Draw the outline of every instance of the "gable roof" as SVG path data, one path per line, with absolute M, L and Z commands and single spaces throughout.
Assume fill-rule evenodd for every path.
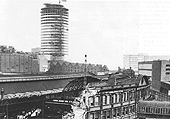
M 60 61 L 56 61 L 61 65 L 65 62 L 62 60 L 58 60 Z

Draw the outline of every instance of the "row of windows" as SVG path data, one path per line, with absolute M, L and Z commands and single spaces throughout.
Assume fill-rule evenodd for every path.
M 68 13 L 63 14 L 51 13 L 43 13 L 45 14 L 41 14 L 41 16 L 48 15 L 57 15 L 68 16 Z
M 48 21 L 55 21 L 62 22 L 60 21 L 64 22 L 68 22 L 68 21 L 62 18 L 55 18 L 51 19 L 45 19 L 41 20 L 41 22 Z
M 167 72 L 164 74 L 169 75 L 170 75 L 170 72 Z
M 45 42 L 50 41 L 55 39 L 56 38 L 51 36 L 49 37 L 41 37 L 42 41 L 41 39 L 41 42 Z M 67 37 L 62 37 L 64 36 L 60 37 L 62 36 L 59 37 L 62 38 L 67 39 Z M 68 41 L 65 40 L 64 42 L 66 43 Z
M 90 113 L 89 118 L 90 119 L 100 119 L 101 116 L 101 119 L 109 119 L 112 117 L 110 116 L 115 117 L 119 117 L 125 115 L 129 115 L 131 112 L 131 114 L 135 112 L 135 105 L 130 105 L 129 107 L 127 106 L 123 107 L 123 110 L 121 110 L 121 107 L 117 107 L 111 110 L 112 109 L 108 110 L 106 110 L 99 112 L 101 111 L 92 112 Z
M 165 115 L 168 114 L 169 116 L 170 112 L 170 108 L 162 108 L 148 107 L 141 107 L 139 108 L 140 112 L 144 113 L 148 113 L 155 114 L 156 113 L 157 114 L 161 114 Z
M 41 19 L 52 18 L 61 18 L 68 19 L 68 17 L 58 16 L 60 17 L 54 16 L 50 16 L 46 17 L 41 17 Z
M 166 71 L 170 71 L 170 68 L 166 68 Z
M 44 22 L 40 24 L 61 24 L 64 25 L 62 24 L 68 25 L 68 23 L 64 22 L 59 22 L 55 20 L 54 22 Z
M 52 23 L 50 24 L 45 24 L 41 25 L 42 30 L 46 28 L 54 28 L 59 27 L 60 29 L 64 29 L 68 28 L 68 25 L 62 24 L 58 24 Z
M 170 67 L 170 64 L 166 64 L 166 67 Z
M 44 13 L 58 13 L 56 14 L 68 13 L 66 10 L 62 9 L 45 9 L 41 12 Z
M 133 91 L 127 91 L 129 92 L 125 92 L 119 93 L 119 92 L 111 94 L 106 94 L 101 97 L 102 96 L 93 96 L 89 97 L 89 106 L 93 107 L 94 106 L 100 106 L 101 104 L 104 105 L 114 104 L 123 102 L 134 101 L 135 99 L 135 92 Z M 146 90 L 142 89 L 144 90 L 141 90 L 137 91 L 137 95 L 136 99 L 138 100 L 142 98 L 143 98 L 144 100 L 147 95 L 148 94 Z
M 80 67 L 75 68 L 77 67 L 69 67 L 65 66 L 67 67 L 63 66 L 63 68 L 59 69 L 61 68 L 55 68 L 55 67 L 50 69 L 51 72 L 59 72 L 59 71 L 63 72 L 64 69 L 64 72 L 85 72 L 85 69 L 81 67 L 79 68 Z M 87 72 L 91 72 L 95 74 L 99 71 L 106 71 L 108 69 L 104 69 L 104 68 L 101 70 L 102 69 L 97 67 L 95 68 L 87 68 Z
M 97 96 L 93 96 L 89 97 L 89 106 L 92 106 L 90 107 L 95 106 L 100 106 L 100 104 L 105 105 L 107 105 L 117 103 L 123 102 L 132 101 L 135 99 L 134 94 L 134 92 L 123 92 L 122 94 L 120 93 L 115 93 L 110 95 L 108 94 L 101 96 L 103 97 Z M 101 99 L 102 97 L 102 101 L 101 103 Z
M 58 28 L 54 29 L 55 28 L 48 30 L 44 30 L 40 33 L 50 33 L 48 32 L 53 33 L 51 32 L 56 33 L 61 33 L 59 34 L 64 33 L 68 33 L 67 30 Z
M 55 37 L 53 36 L 57 37 L 56 36 L 60 38 L 65 38 L 64 37 L 65 36 L 69 36 L 67 34 L 61 33 L 56 33 L 54 34 L 50 33 L 46 34 L 44 33 L 40 35 L 44 36 L 48 36 Z M 61 36 L 62 36 L 62 37 L 61 37 Z

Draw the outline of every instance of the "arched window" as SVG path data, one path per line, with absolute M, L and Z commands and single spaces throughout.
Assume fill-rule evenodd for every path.
M 145 112 L 145 107 L 142 107 L 142 112 Z
M 107 96 L 105 95 L 103 95 L 103 105 L 106 105 L 107 103 Z
M 168 114 L 168 112 L 167 108 L 164 108 L 164 114 Z
M 158 108 L 158 113 L 160 113 L 160 108 Z
M 99 112 L 98 111 L 94 113 L 94 119 L 99 119 Z
M 125 111 L 126 109 L 127 108 L 123 107 L 123 111 L 122 114 L 125 115 Z
M 123 101 L 126 101 L 127 96 L 126 98 L 126 92 L 124 92 L 123 95 Z
M 111 97 L 111 104 L 115 103 L 114 102 L 114 94 L 112 94 Z
M 117 108 L 114 108 L 112 112 L 114 118 L 115 117 L 117 116 Z
M 110 95 L 107 95 L 107 100 L 106 104 L 110 104 Z
M 146 113 L 150 112 L 149 111 L 148 107 L 146 107 Z
M 108 110 L 106 112 L 106 119 L 110 119 L 110 116 L 111 112 L 112 111 Z
M 99 106 L 99 100 L 100 102 L 99 97 L 99 96 L 95 96 L 95 106 Z
M 94 113 L 90 113 L 90 119 L 94 119 Z
M 117 97 L 118 99 L 116 92 L 114 95 L 114 103 L 117 103 Z
M 160 108 L 160 114 L 163 114 L 163 108 Z
M 126 111 L 125 114 L 128 114 L 129 113 L 129 109 L 130 108 L 126 107 Z
M 90 106 L 94 106 L 94 97 L 90 96 L 92 97 L 89 97 L 89 104 Z

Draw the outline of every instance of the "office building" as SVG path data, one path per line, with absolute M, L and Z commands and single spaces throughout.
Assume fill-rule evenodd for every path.
M 149 61 L 139 62 L 139 71 L 138 69 L 139 74 L 150 76 L 152 81 L 152 88 L 156 90 L 170 95 L 170 87 L 169 89 L 170 85 L 170 60 L 155 60 L 153 61 Z
M 146 54 L 139 54 L 137 55 L 124 55 L 123 58 L 123 67 L 125 68 L 129 68 L 130 66 L 133 70 L 138 71 L 138 62 L 145 61 L 161 60 L 169 60 L 170 58 L 170 56 L 166 55 L 155 55 L 151 56 Z
M 140 54 L 136 55 L 124 55 L 123 58 L 123 67 L 125 68 L 129 68 L 130 66 L 133 70 L 137 71 L 138 69 L 138 62 L 141 61 L 145 61 L 146 58 L 145 57 L 149 56 L 144 54 L 143 54 Z
M 44 3 L 45 7 L 41 9 L 41 52 L 46 56 L 48 60 L 63 60 L 65 55 L 67 54 L 67 48 L 66 50 L 68 27 L 68 9 L 63 6 L 64 5 L 56 4 L 45 4 Z

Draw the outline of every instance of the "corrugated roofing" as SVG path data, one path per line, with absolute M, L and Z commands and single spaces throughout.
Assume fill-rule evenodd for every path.
M 58 80 L 38 81 L 22 82 L 14 82 L 4 83 L 0 83 L 0 91 L 3 88 L 5 92 L 3 93 L 8 94 L 23 93 L 27 92 L 40 91 L 53 90 L 51 89 L 64 88 L 69 82 L 70 81 L 72 80 L 70 79 L 64 79 L 60 80 L 56 79 Z

